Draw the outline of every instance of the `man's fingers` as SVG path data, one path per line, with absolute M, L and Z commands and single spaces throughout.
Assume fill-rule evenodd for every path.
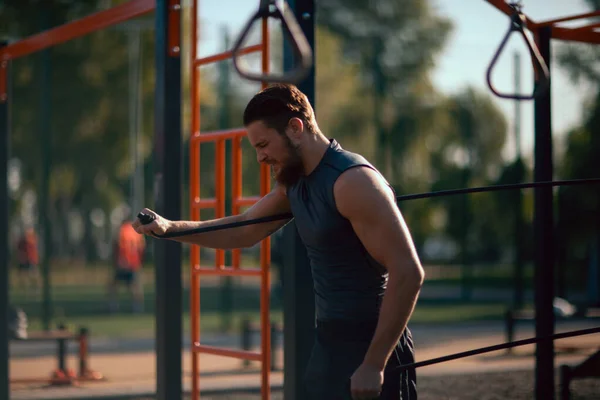
M 158 232 L 158 223 L 154 220 L 152 223 L 144 225 L 143 224 L 138 228 L 140 233 L 148 235 L 153 235 L 157 230 Z
M 135 219 L 132 223 L 132 227 L 136 230 L 137 233 L 144 234 L 152 234 L 153 229 L 157 228 L 156 217 L 157 214 L 148 208 L 145 208 L 137 214 Z M 145 221 L 140 221 L 140 214 L 143 214 L 152 218 L 154 220 L 148 224 L 144 224 Z

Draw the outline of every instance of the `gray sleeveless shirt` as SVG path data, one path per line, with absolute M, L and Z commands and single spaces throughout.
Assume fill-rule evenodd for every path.
M 313 276 L 317 319 L 322 320 L 340 319 L 351 320 L 372 320 L 377 318 L 382 299 L 387 283 L 387 272 L 384 267 L 371 257 L 355 233 L 349 221 L 338 212 L 334 196 L 334 183 L 343 172 L 354 167 L 364 166 L 376 170 L 373 166 L 360 155 L 345 150 L 334 140 L 330 140 L 330 145 L 317 167 L 307 176 L 302 177 L 296 184 L 287 188 L 287 194 L 299 235 L 307 250 Z

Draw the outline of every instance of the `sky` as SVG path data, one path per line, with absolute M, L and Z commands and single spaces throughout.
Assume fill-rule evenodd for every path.
M 514 136 L 513 132 L 515 105 L 513 101 L 495 97 L 486 84 L 486 70 L 509 26 L 509 18 L 484 0 L 429 0 L 437 12 L 451 20 L 454 28 L 443 52 L 438 58 L 433 78 L 437 88 L 444 93 L 451 94 L 470 86 L 489 92 L 494 101 L 504 113 L 510 127 L 508 141 L 504 151 L 508 160 L 514 156 Z M 199 0 L 199 10 L 203 23 L 201 29 L 202 44 L 199 49 L 199 56 L 206 56 L 222 50 L 222 30 L 225 25 L 235 37 L 259 5 L 257 0 L 229 0 L 209 1 Z M 564 71 L 555 64 L 552 70 L 552 125 L 557 147 L 563 134 L 581 121 L 582 104 L 586 87 L 572 84 Z M 521 86 L 523 93 L 531 93 L 533 86 L 533 74 L 524 42 L 515 34 L 494 69 L 493 82 L 499 91 L 512 94 L 514 86 L 514 53 L 518 51 L 521 55 Z M 589 11 L 582 0 L 522 0 L 523 11 L 536 22 Z M 532 101 L 521 102 L 521 144 L 524 157 L 533 157 L 534 122 Z M 554 40 L 552 48 L 554 52 L 561 42 Z

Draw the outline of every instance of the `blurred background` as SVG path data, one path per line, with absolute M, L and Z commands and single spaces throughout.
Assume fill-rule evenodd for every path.
M 114 278 L 122 247 L 130 238 L 120 225 L 141 208 L 153 206 L 154 23 L 152 14 L 15 61 L 12 70 L 11 149 L 10 172 L 11 263 L 10 302 L 27 313 L 30 330 L 87 325 L 94 338 L 154 338 L 154 281 L 152 239 L 134 245 L 142 255 L 133 285 L 127 286 L 128 277 Z M 484 74 L 509 25 L 509 19 L 483 0 L 394 0 L 317 1 L 316 78 L 316 113 L 321 130 L 349 150 L 360 152 L 381 170 L 400 195 L 449 189 L 533 181 L 533 103 L 496 99 L 487 87 Z M 532 306 L 533 191 L 525 190 L 454 196 L 400 203 L 428 276 L 413 320 L 413 324 L 500 320 L 508 308 Z M 600 47 L 552 42 L 552 92 L 555 180 L 595 177 L 600 169 L 600 101 L 598 60 Z M 579 306 L 600 305 L 600 189 L 596 186 L 556 188 L 556 259 L 557 295 Z M 182 54 L 184 154 L 184 181 L 184 218 L 188 218 L 189 146 L 190 114 L 200 112 L 202 132 L 241 127 L 243 107 L 260 86 L 240 79 L 228 60 L 202 68 L 200 110 L 190 110 L 190 2 L 183 0 L 183 50 Z M 0 6 L 0 37 L 14 41 L 124 2 L 115 0 L 61 1 L 5 0 Z M 206 278 L 201 281 L 202 332 L 236 332 L 244 316 L 259 320 L 259 283 L 257 279 Z M 230 49 L 240 29 L 257 7 L 257 0 L 200 1 L 199 58 Z M 505 92 L 532 92 L 533 72 L 526 46 L 515 34 L 497 63 L 493 77 L 496 87 Z M 599 0 L 523 0 L 524 11 L 536 21 L 600 8 Z M 258 165 L 250 145 L 244 140 L 244 196 L 259 193 Z M 214 144 L 201 146 L 202 197 L 214 195 Z M 273 320 L 282 321 L 277 235 L 273 239 Z M 272 70 L 282 69 L 281 30 L 272 22 Z M 184 334 L 189 338 L 188 248 L 184 246 Z M 244 268 L 258 267 L 259 248 L 244 250 Z M 205 265 L 214 265 L 214 252 L 202 250 Z M 259 41 L 258 23 L 248 45 Z M 212 218 L 212 211 L 204 210 L 201 218 Z M 246 57 L 257 63 L 259 54 Z

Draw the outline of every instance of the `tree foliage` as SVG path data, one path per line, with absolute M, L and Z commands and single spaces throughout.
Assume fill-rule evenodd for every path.
M 447 41 L 452 25 L 448 19 L 436 13 L 430 0 L 411 0 L 400 2 L 389 0 L 317 1 L 316 62 L 316 112 L 320 127 L 327 136 L 339 139 L 347 149 L 359 152 L 377 165 L 400 194 L 484 184 L 495 181 L 504 165 L 501 154 L 506 132 L 506 123 L 503 116 L 486 95 L 469 88 L 450 96 L 438 92 L 431 79 L 437 60 Z M 119 204 L 128 201 L 131 172 L 129 131 L 129 57 L 127 23 L 59 45 L 49 50 L 52 74 L 49 129 L 52 136 L 51 202 L 56 221 L 73 212 L 81 212 L 87 221 L 93 209 L 103 209 L 107 215 Z M 253 92 L 232 70 L 230 61 L 201 69 L 200 110 L 190 109 L 189 7 L 184 7 L 182 67 L 184 151 L 183 168 L 185 174 L 189 172 L 189 142 L 191 113 L 201 113 L 201 132 L 240 127 L 243 108 Z M 25 165 L 24 186 L 37 190 L 41 184 L 42 161 L 40 143 L 42 97 L 40 79 L 44 67 L 40 53 L 13 62 L 13 95 L 12 152 Z M 505 222 L 490 198 L 480 195 L 466 210 L 461 199 L 411 201 L 401 205 L 419 247 L 439 230 L 456 242 L 463 240 L 464 231 L 459 229 L 465 217 L 474 220 L 470 235 L 487 238 L 483 247 L 503 246 L 493 228 Z M 152 162 L 154 98 L 154 37 L 152 17 L 148 15 L 149 27 L 142 34 L 141 66 L 142 150 L 146 174 L 146 204 L 152 205 Z M 42 21 L 40 2 L 32 0 L 7 0 L 1 5 L 0 34 L 16 39 L 39 32 Z M 76 2 L 55 0 L 44 3 L 47 26 L 56 26 L 123 1 Z M 203 145 L 201 149 L 202 175 L 202 197 L 214 196 L 214 145 Z M 244 195 L 257 195 L 259 177 L 254 152 L 244 140 Z M 272 59 L 276 65 L 281 60 L 280 37 L 273 31 Z M 189 186 L 185 175 L 184 191 Z
M 435 13 L 429 1 L 415 0 L 401 2 L 391 1 L 332 1 L 319 3 L 318 21 L 342 37 L 345 56 L 357 63 L 360 69 L 365 100 L 370 102 L 371 118 L 375 132 L 374 139 L 376 151 L 375 162 L 395 184 L 401 183 L 405 165 L 402 161 L 402 156 L 409 152 L 419 132 L 418 126 L 423 123 L 417 119 L 425 114 L 418 110 L 429 109 L 435 94 L 430 77 L 436 58 L 445 43 L 451 28 L 450 21 Z
M 588 98 L 582 116 L 582 124 L 574 127 L 567 133 L 562 160 L 558 162 L 557 175 L 559 179 L 597 178 L 600 167 L 598 156 L 600 152 L 600 70 L 599 66 L 600 50 L 597 45 L 591 45 L 567 43 L 560 46 L 557 55 L 558 63 L 569 75 L 573 83 L 587 87 L 591 93 Z M 584 262 L 577 270 L 582 275 L 591 254 L 590 249 L 595 247 L 598 252 L 600 241 L 600 190 L 596 184 L 585 186 L 561 187 L 557 192 L 559 237 L 559 252 L 562 262 Z M 600 0 L 585 0 L 591 11 L 600 9 Z

